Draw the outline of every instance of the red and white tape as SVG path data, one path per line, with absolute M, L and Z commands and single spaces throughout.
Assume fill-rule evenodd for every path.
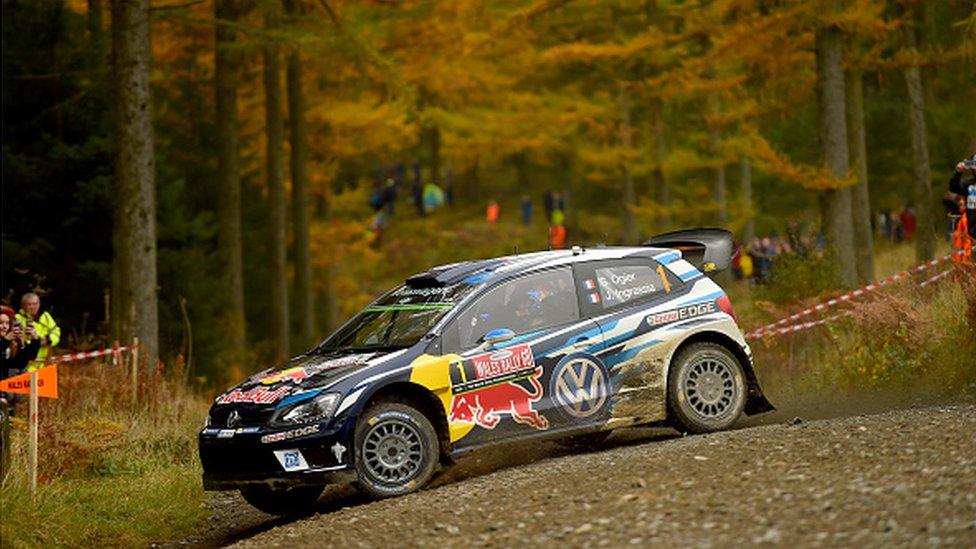
M 49 364 L 70 362 L 113 355 L 113 363 L 116 363 L 121 353 L 129 350 L 138 349 L 138 345 L 132 346 L 122 346 L 118 347 L 64 354 L 50 357 L 43 359 L 45 363 Z
M 937 281 L 944 278 L 953 272 L 953 269 L 949 269 L 944 271 L 929 278 L 919 284 L 920 287 L 924 287 Z
M 825 318 L 816 320 L 773 329 L 764 334 L 766 336 L 772 336 L 793 333 L 801 331 L 830 322 L 844 316 L 850 315 L 850 312 L 846 311 Z M 746 337 L 750 337 L 748 334 Z
M 781 332 L 778 328 L 817 312 L 823 311 L 829 308 L 877 290 L 882 287 L 903 279 L 949 260 L 952 256 L 962 252 L 956 252 L 923 263 L 901 272 L 892 275 L 858 289 L 854 290 L 773 322 L 750 332 L 745 335 L 746 338 L 755 338 L 789 332 Z

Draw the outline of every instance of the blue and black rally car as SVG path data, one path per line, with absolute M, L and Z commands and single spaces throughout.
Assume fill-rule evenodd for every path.
M 199 439 L 204 485 L 209 490 L 239 489 L 249 504 L 272 513 L 297 512 L 313 503 L 328 483 L 351 478 L 371 497 L 390 497 L 417 490 L 429 481 L 438 465 L 471 450 L 498 442 L 541 437 L 565 437 L 574 442 L 597 442 L 617 427 L 669 422 L 685 432 L 707 432 L 730 427 L 742 413 L 755 414 L 773 409 L 761 392 L 751 361 L 751 352 L 736 323 L 729 297 L 704 273 L 727 268 L 732 250 L 732 235 L 720 229 L 701 229 L 661 235 L 640 247 L 614 247 L 541 252 L 440 266 L 413 276 L 366 307 L 316 347 L 282 365 L 258 373 L 216 398 Z

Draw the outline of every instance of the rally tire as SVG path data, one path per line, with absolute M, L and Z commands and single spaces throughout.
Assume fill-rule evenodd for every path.
M 302 486 L 284 489 L 276 489 L 262 485 L 241 488 L 240 492 L 245 501 L 254 507 L 266 513 L 276 515 L 302 515 L 314 512 L 316 503 L 324 490 L 324 486 Z
M 381 402 L 372 406 L 360 416 L 355 433 L 356 453 L 355 457 L 358 487 L 367 494 L 378 499 L 403 495 L 420 489 L 431 479 L 437 466 L 440 449 L 438 436 L 431 422 L 418 410 L 408 405 L 391 402 Z
M 672 360 L 668 375 L 667 399 L 669 418 L 674 427 L 683 432 L 704 433 L 727 429 L 732 426 L 744 410 L 746 398 L 746 385 L 743 369 L 737 358 L 724 346 L 712 343 L 703 342 L 692 344 L 681 350 Z

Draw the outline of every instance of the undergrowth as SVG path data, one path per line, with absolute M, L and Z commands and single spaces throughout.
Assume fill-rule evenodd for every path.
M 921 402 L 976 398 L 976 304 L 976 274 L 971 270 L 956 270 L 953 275 L 923 288 L 918 283 L 939 271 L 931 270 L 823 312 L 808 316 L 796 322 L 815 320 L 841 312 L 843 316 L 826 324 L 795 333 L 750 340 L 764 389 L 779 408 L 802 410 L 827 415 L 837 406 L 836 412 L 886 407 L 895 402 L 908 404 Z M 750 291 L 740 284 L 732 291 L 743 328 L 750 329 L 823 301 L 839 292 L 809 291 L 803 286 L 796 288 L 796 296 L 807 298 L 789 303 L 785 287 L 764 288 Z M 879 277 L 908 268 L 915 262 L 902 246 L 878 255 Z M 793 281 L 820 268 L 815 259 L 805 266 L 797 259 L 791 267 Z M 749 299 L 753 296 L 776 299 Z
M 136 405 L 132 401 L 130 378 L 121 367 L 96 362 L 59 365 L 59 400 L 39 400 L 39 487 L 34 497 L 30 496 L 28 476 L 26 401 L 19 403 L 12 424 L 10 466 L 0 490 L 0 544 L 6 547 L 62 546 L 134 546 L 187 534 L 206 516 L 195 437 L 208 406 L 205 400 L 184 388 L 183 384 L 156 373 L 141 382 Z

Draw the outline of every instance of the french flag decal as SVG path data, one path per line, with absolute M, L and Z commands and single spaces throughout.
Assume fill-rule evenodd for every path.
M 589 299 L 590 303 L 595 304 L 601 303 L 600 302 L 600 294 L 595 292 L 589 294 Z
M 594 280 L 595 279 L 588 279 L 584 280 L 583 285 L 584 289 L 589 290 L 593 290 L 596 288 L 596 284 Z

